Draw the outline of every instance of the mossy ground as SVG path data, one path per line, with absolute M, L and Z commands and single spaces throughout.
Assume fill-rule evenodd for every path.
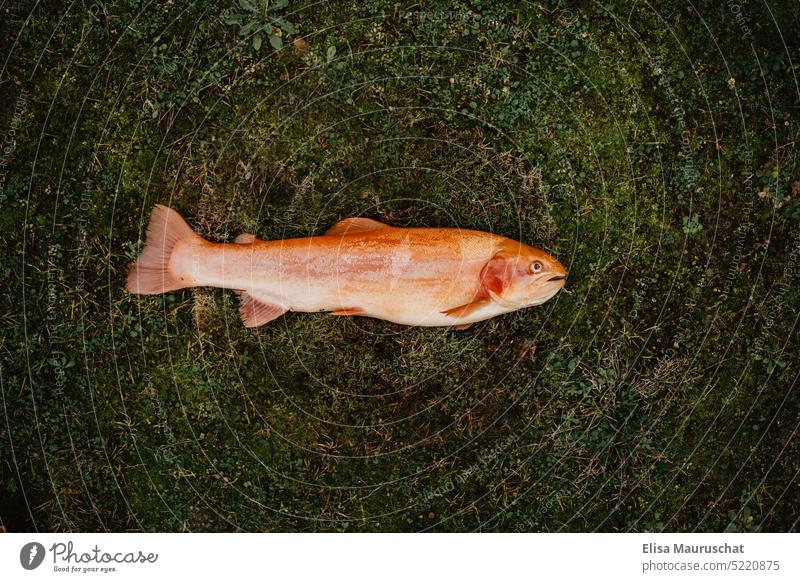
M 425 2 L 422 6 L 373 1 L 290 5 L 267 14 L 288 21 L 280 52 L 237 21 L 263 21 L 246 3 L 85 1 L 60 7 L 17 1 L 0 8 L 2 128 L 0 366 L 0 521 L 8 530 L 96 531 L 407 531 L 740 531 L 797 529 L 800 471 L 797 319 L 800 254 L 800 165 L 798 161 L 798 15 L 795 2 L 659 2 L 656 10 L 637 2 Z M 122 289 L 127 265 L 137 256 L 150 208 L 157 202 L 177 208 L 204 237 L 223 242 L 246 230 L 266 239 L 318 234 L 343 216 L 364 215 L 402 226 L 462 226 L 500 233 L 548 249 L 569 267 L 567 289 L 549 303 L 458 331 L 404 327 L 367 319 L 295 314 L 253 331 L 241 327 L 234 293 L 215 289 L 187 290 L 154 297 L 133 297 Z

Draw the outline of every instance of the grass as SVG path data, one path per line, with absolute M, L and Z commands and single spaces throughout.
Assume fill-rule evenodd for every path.
M 2 131 L 0 297 L 0 524 L 10 531 L 796 531 L 800 507 L 798 450 L 797 336 L 800 185 L 797 70 L 799 21 L 792 1 L 742 4 L 661 2 L 656 10 L 632 3 L 426 2 L 424 7 L 371 1 L 341 5 L 295 3 L 266 12 L 206 0 L 180 5 L 124 1 L 47 8 L 27 1 L 3 8 L 0 127 Z M 254 331 L 240 325 L 234 293 L 216 289 L 187 290 L 154 297 L 131 296 L 122 289 L 127 265 L 138 254 L 150 209 L 156 202 L 176 207 L 203 236 L 221 242 L 247 231 L 271 239 L 318 234 L 343 217 L 362 214 L 399 226 L 459 226 L 497 232 L 550 250 L 569 268 L 567 289 L 545 305 L 492 320 L 465 331 L 407 328 L 369 319 L 292 314 Z M 266 15 L 275 15 L 288 25 L 258 32 Z

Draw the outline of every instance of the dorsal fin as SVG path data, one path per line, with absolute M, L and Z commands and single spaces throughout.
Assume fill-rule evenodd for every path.
M 243 233 L 235 237 L 234 242 L 238 244 L 249 244 L 253 243 L 256 239 L 255 235 L 250 233 Z
M 325 236 L 343 236 L 343 235 L 360 233 L 387 228 L 391 228 L 390 226 L 372 219 L 360 217 L 354 217 L 341 220 L 331 227 L 325 234 Z

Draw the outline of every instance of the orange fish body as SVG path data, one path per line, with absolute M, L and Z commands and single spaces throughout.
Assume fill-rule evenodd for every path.
M 188 287 L 208 286 L 236 289 L 242 298 L 240 313 L 245 326 L 259 326 L 289 311 L 314 312 L 326 311 L 338 315 L 362 315 L 413 326 L 463 326 L 548 300 L 563 286 L 566 273 L 562 265 L 547 253 L 501 236 L 477 231 L 441 228 L 395 228 L 370 219 L 354 218 L 341 221 L 322 236 L 261 242 L 251 235 L 240 235 L 233 244 L 211 243 L 198 236 L 173 209 L 156 205 L 148 230 L 145 248 L 128 276 L 128 289 L 133 293 L 152 294 Z

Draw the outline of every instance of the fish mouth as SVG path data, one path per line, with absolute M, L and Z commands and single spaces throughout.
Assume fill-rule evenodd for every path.
M 548 279 L 548 282 L 562 281 L 566 279 L 566 277 L 565 275 L 562 275 L 558 276 L 554 276 Z

